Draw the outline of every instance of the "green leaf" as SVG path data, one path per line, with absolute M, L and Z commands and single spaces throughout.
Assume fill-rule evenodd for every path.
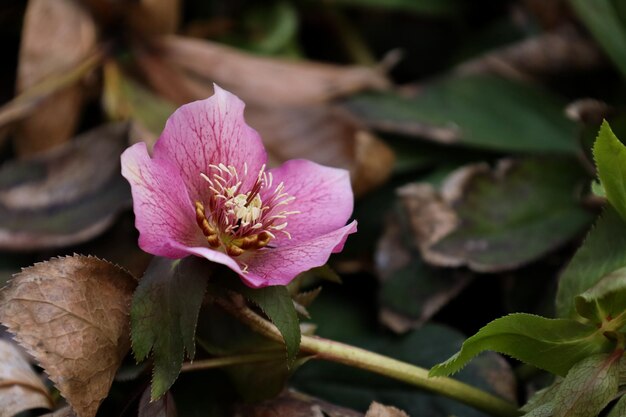
M 599 177 L 604 188 L 606 196 L 609 201 L 626 222 L 626 148 L 615 135 L 609 126 L 608 122 L 604 121 L 601 127 L 596 141 L 594 145 L 593 151 Z
M 451 174 L 449 182 L 451 186 L 444 185 L 445 189 L 453 191 L 459 198 L 449 203 L 460 221 L 454 230 L 428 248 L 428 252 L 423 252 L 426 261 L 441 266 L 452 266 L 467 265 L 473 270 L 481 272 L 494 272 L 513 269 L 533 261 L 562 245 L 578 234 L 591 220 L 589 213 L 581 207 L 575 196 L 575 190 L 584 178 L 584 173 L 574 161 L 564 158 L 534 158 L 514 161 L 504 160 L 492 172 L 481 165 L 473 165 Z M 465 175 L 463 181 L 459 181 L 459 176 Z M 415 224 L 420 219 L 412 219 Z
M 576 297 L 575 302 L 577 312 L 583 317 L 588 319 L 595 323 L 611 322 L 611 326 L 618 331 L 626 322 L 626 268 L 620 268 L 604 277 L 591 288 L 582 294 Z
M 594 326 L 587 325 L 573 320 L 561 319 L 548 319 L 543 317 L 521 313 L 517 313 L 502 317 L 491 322 L 481 329 L 473 336 L 466 340 L 459 352 L 444 362 L 433 367 L 430 372 L 430 376 L 446 376 L 457 372 L 479 353 L 486 350 L 491 350 L 505 354 L 524 362 L 558 375 L 564 376 L 573 365 L 592 354 L 606 351 L 612 348 L 612 343 Z
M 583 244 L 578 250 L 560 278 L 556 301 L 558 314 L 562 317 L 575 317 L 574 298 L 596 284 L 601 278 L 614 271 L 626 266 L 626 224 L 614 209 L 608 206 L 587 236 Z
M 551 416 L 554 406 L 553 401 L 554 397 L 562 382 L 562 378 L 559 378 L 549 386 L 536 392 L 520 410 L 526 413 L 525 416 L 537 416 L 545 414 Z
M 618 401 L 613 407 L 609 413 L 606 417 L 621 417 L 626 416 L 626 395 L 622 395 L 620 399 Z
M 596 39 L 609 57 L 615 64 L 624 76 L 626 76 L 626 27 L 625 22 L 620 20 L 620 11 L 624 11 L 617 6 L 621 0 L 570 0 L 570 3 L 578 16 Z
M 286 347 L 289 367 L 293 364 L 299 351 L 301 336 L 298 316 L 290 294 L 285 286 L 273 286 L 255 289 L 240 285 L 237 291 L 261 308 L 261 309 L 276 326 L 283 337 Z
M 415 97 L 405 97 L 392 92 L 367 93 L 353 96 L 344 104 L 365 123 L 378 130 L 428 138 L 442 143 L 462 145 L 491 150 L 511 152 L 575 154 L 579 149 L 575 139 L 575 124 L 567 119 L 562 112 L 566 102 L 534 86 L 494 77 L 482 76 L 448 78 L 427 86 Z
M 181 260 L 171 260 L 163 258 L 154 258 L 140 282 L 133 299 L 131 310 L 131 336 L 133 352 L 138 362 L 143 360 L 153 351 L 154 365 L 151 394 L 153 399 L 161 397 L 171 386 L 179 375 L 185 351 L 191 360 L 195 354 L 195 334 L 199 311 L 203 300 L 209 274 L 208 263 L 202 259 L 194 257 L 188 257 Z
M 610 354 L 598 354 L 587 357 L 572 367 L 556 392 L 554 400 L 554 410 L 553 417 L 596 417 L 618 392 L 619 364 L 623 351 L 619 350 Z

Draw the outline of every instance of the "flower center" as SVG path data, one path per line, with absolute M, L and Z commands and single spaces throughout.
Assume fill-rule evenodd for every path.
M 290 234 L 286 229 L 288 225 L 286 220 L 289 215 L 300 213 L 296 211 L 290 211 L 283 209 L 296 198 L 284 192 L 284 183 L 274 186 L 272 174 L 265 172 L 265 164 L 261 169 L 252 187 L 247 191 L 242 191 L 242 182 L 234 166 L 219 165 L 210 165 L 210 172 L 199 174 L 208 182 L 209 196 L 207 202 L 195 201 L 195 207 L 197 223 L 212 248 L 219 249 L 234 257 L 242 255 L 246 250 L 258 250 L 267 247 L 271 240 L 276 238 L 276 233 L 280 232 L 291 238 Z M 248 175 L 247 164 L 244 164 L 244 177 Z

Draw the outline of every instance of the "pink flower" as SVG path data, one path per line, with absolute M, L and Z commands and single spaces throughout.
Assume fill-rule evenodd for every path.
M 140 248 L 152 254 L 174 259 L 195 255 L 225 265 L 240 275 L 244 282 L 251 287 L 287 284 L 298 274 L 311 268 L 325 264 L 331 253 L 341 252 L 348 235 L 356 231 L 356 221 L 346 225 L 353 209 L 353 195 L 347 171 L 323 166 L 306 160 L 291 160 L 274 169 L 266 169 L 267 156 L 259 134 L 246 124 L 243 115 L 244 103 L 231 93 L 215 86 L 215 94 L 210 98 L 182 106 L 169 118 L 150 158 L 145 143 L 134 144 L 122 154 L 122 174 L 131 184 Z

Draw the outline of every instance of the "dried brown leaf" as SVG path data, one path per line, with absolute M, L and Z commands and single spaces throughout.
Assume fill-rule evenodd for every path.
M 248 103 L 283 105 L 304 105 L 323 102 L 342 96 L 366 89 L 382 89 L 387 87 L 389 83 L 385 77 L 374 69 L 355 66 L 343 66 L 313 62 L 290 61 L 252 55 L 214 42 L 174 36 L 170 36 L 163 39 L 160 45 L 163 57 L 200 78 L 214 82 L 235 93 Z
M 169 391 L 159 399 L 151 402 L 151 398 L 150 387 L 148 387 L 141 396 L 138 409 L 138 417 L 177 417 L 177 412 L 173 396 Z
M 9 417 L 27 410 L 37 408 L 52 408 L 53 405 L 49 396 L 47 389 L 41 380 L 33 370 L 28 360 L 19 349 L 9 340 L 0 339 L 0 417 Z
M 20 49 L 17 82 L 18 93 L 26 90 L 52 75 L 62 73 L 75 67 L 92 53 L 96 44 L 96 27 L 89 13 L 75 0 L 30 0 L 26 12 Z M 15 147 L 18 154 L 23 156 L 30 155 L 55 146 L 66 141 L 72 136 L 77 125 L 84 96 L 84 90 L 75 84 L 50 96 L 40 105 L 37 112 L 24 120 L 21 125 L 15 141 Z
M 478 74 L 493 74 L 513 79 L 525 80 L 554 75 L 560 75 L 565 72 L 590 70 L 598 68 L 606 64 L 606 60 L 595 43 L 572 28 L 567 27 L 553 32 L 548 32 L 490 52 L 462 64 L 456 68 L 456 72 L 463 75 Z
M 178 26 L 180 21 L 181 9 L 181 0 L 140 0 L 137 4 L 132 6 L 128 17 L 132 28 L 137 31 L 144 34 L 151 35 L 169 34 L 174 33 Z
M 432 185 L 423 183 L 409 184 L 397 190 L 398 194 L 405 210 L 413 233 L 416 245 L 420 250 L 424 259 L 436 265 L 455 266 L 461 265 L 461 261 L 430 250 L 431 246 L 457 228 L 459 220 L 449 201 L 443 198 Z M 450 190 L 461 188 L 449 187 Z
M 129 313 L 131 298 L 137 282 L 131 275 L 117 266 L 93 257 L 76 255 L 69 257 L 52 259 L 25 269 L 0 293 L 0 322 L 5 325 L 19 343 L 39 362 L 79 417 L 93 417 L 102 401 L 107 395 L 115 374 L 130 345 Z
M 275 165 L 293 158 L 306 158 L 321 164 L 343 168 L 350 171 L 354 190 L 357 195 L 361 195 L 384 182 L 390 176 L 395 156 L 388 146 L 369 132 L 362 130 L 360 126 L 340 110 L 329 104 L 312 104 L 307 106 L 249 106 L 246 112 L 246 121 L 260 133 L 270 156 L 270 162 Z
M 376 402 L 373 402 L 370 406 L 365 416 L 366 417 L 409 417 L 407 413 L 397 408 L 390 406 L 386 406 Z
M 326 402 L 294 391 L 285 391 L 281 395 L 274 399 L 255 404 L 243 404 L 236 406 L 233 417 L 364 417 L 361 413 Z
M 6 163 L 0 170 L 0 248 L 7 250 L 29 250 L 63 246 L 83 242 L 104 231 L 114 221 L 121 209 L 131 205 L 130 191 L 119 170 L 119 155 L 126 146 L 128 127 L 124 124 L 111 124 L 89 131 L 70 143 L 28 159 Z
M 0 185 L 0 204 L 11 210 L 27 209 L 32 210 L 47 208 L 72 201 L 101 187 L 115 174 L 119 172 L 119 156 L 126 147 L 128 142 L 127 138 L 128 126 L 123 123 L 102 126 L 79 136 L 70 143 L 27 159 L 6 164 L 1 171 L 26 172 L 24 171 L 41 172 L 45 173 L 35 181 L 18 181 L 7 188 Z M 1 176 L 6 181 L 7 177 Z

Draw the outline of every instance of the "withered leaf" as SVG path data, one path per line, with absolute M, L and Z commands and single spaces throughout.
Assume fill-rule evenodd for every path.
M 50 408 L 53 406 L 46 387 L 34 371 L 26 358 L 20 350 L 9 340 L 0 339 L 0 417 L 11 417 L 14 415 L 27 410 L 37 408 Z
M 590 216 L 576 199 L 575 191 L 585 176 L 578 164 L 573 160 L 564 158 L 558 159 L 529 158 L 515 161 L 502 160 L 493 172 L 484 164 L 466 166 L 450 174 L 438 192 L 426 185 L 412 185 L 401 189 L 400 197 L 407 213 L 416 244 L 427 262 L 439 266 L 467 266 L 476 272 L 495 272 L 515 268 L 533 261 L 571 239 L 590 221 Z
M 176 417 L 177 413 L 174 399 L 169 391 L 162 397 L 155 401 L 151 402 L 150 388 L 148 388 L 143 393 L 140 400 L 138 410 L 138 417 Z
M 121 209 L 130 205 L 130 193 L 127 184 L 119 173 L 119 156 L 127 144 L 128 127 L 124 124 L 111 124 L 89 131 L 70 143 L 31 158 L 7 163 L 0 168 L 0 248 L 7 250 L 28 250 L 62 246 L 81 242 L 98 234 L 108 227 Z
M 16 341 L 28 351 L 44 369 L 79 417 L 93 417 L 102 401 L 107 395 L 115 374 L 130 345 L 129 311 L 132 294 L 137 282 L 129 273 L 114 265 L 93 257 L 75 255 L 70 257 L 56 258 L 27 268 L 17 275 L 0 294 L 0 321 L 15 337 Z
M 328 101 L 335 98 L 366 89 L 385 89 L 389 84 L 386 78 L 375 70 L 367 67 L 333 65 L 313 62 L 290 61 L 252 55 L 214 42 L 174 36 L 164 37 L 159 45 L 163 56 L 180 67 L 201 78 L 215 82 L 224 88 L 235 93 L 247 103 L 273 103 L 277 105 L 304 105 Z
M 181 0 L 141 0 L 127 7 L 121 11 L 126 12 L 130 25 L 134 30 L 146 35 L 170 34 L 175 32 L 179 24 L 182 10 Z
M 210 42 L 176 37 L 166 37 L 160 44 L 159 55 L 144 52 L 138 60 L 153 87 L 169 100 L 181 102 L 204 98 L 211 94 L 210 85 L 214 82 L 236 94 L 246 102 L 246 121 L 262 135 L 273 164 L 296 158 L 306 158 L 322 164 L 350 170 L 356 194 L 362 194 L 385 181 L 391 173 L 395 156 L 390 148 L 356 122 L 352 116 L 330 100 L 364 89 L 381 89 L 387 85 L 386 79 L 371 68 L 350 67 L 310 62 L 294 62 L 255 56 Z
M 397 408 L 390 406 L 386 406 L 376 402 L 373 402 L 366 413 L 365 417 L 410 417 L 405 412 Z
M 454 70 L 458 73 L 463 75 L 476 74 L 494 74 L 513 79 L 527 80 L 570 72 L 575 70 L 582 71 L 591 70 L 603 66 L 606 60 L 595 43 L 569 26 L 553 32 L 548 32 L 495 50 L 461 64 Z
M 56 1 L 38 0 L 30 0 L 27 9 L 23 29 L 19 60 L 17 82 L 17 91 L 21 92 L 36 84 L 48 76 L 65 72 L 76 66 L 94 50 L 96 43 L 96 26 L 88 12 L 77 0 L 60 0 Z M 79 120 L 81 108 L 85 92 L 81 86 L 74 85 L 54 94 L 41 104 L 37 112 L 24 120 L 21 125 L 15 141 L 15 149 L 20 156 L 30 155 L 55 146 L 68 140 L 73 134 Z
M 388 146 L 368 131 L 364 130 L 347 115 L 331 104 L 313 104 L 306 106 L 288 106 L 280 107 L 251 104 L 246 111 L 246 121 L 259 132 L 270 155 L 270 161 L 275 165 L 290 159 L 305 157 L 321 164 L 344 168 L 350 171 L 354 190 L 357 195 L 361 195 L 384 182 L 389 176 L 393 167 L 395 156 Z

